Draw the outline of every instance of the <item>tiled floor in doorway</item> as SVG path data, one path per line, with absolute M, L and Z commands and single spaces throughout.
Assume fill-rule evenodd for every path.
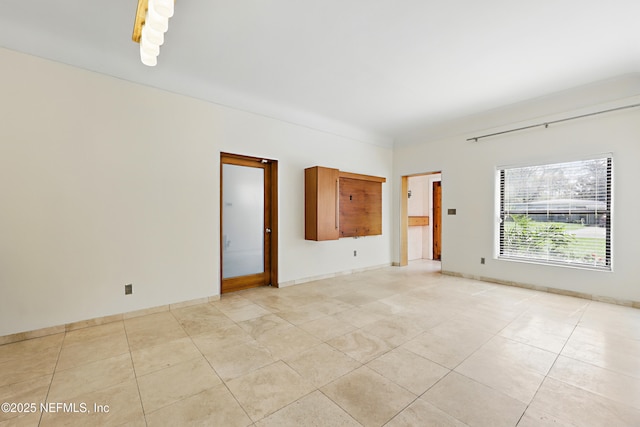
M 416 262 L 405 268 L 389 268 L 319 281 L 281 289 L 262 288 L 223 296 L 219 302 L 198 305 L 32 340 L 0 346 L 0 402 L 13 403 L 14 412 L 0 411 L 0 426 L 72 425 L 183 426 L 189 425 L 232 426 L 517 426 L 640 426 L 640 310 L 574 298 L 441 275 L 435 262 Z

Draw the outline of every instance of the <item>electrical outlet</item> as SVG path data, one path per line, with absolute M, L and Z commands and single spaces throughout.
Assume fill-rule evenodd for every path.
M 357 255 L 357 251 L 355 249 L 353 252 L 354 257 L 358 256 Z
M 481 257 L 480 264 L 485 264 L 485 258 L 483 257 Z
M 125 287 L 125 295 L 129 295 L 133 293 L 132 288 L 133 285 L 131 284 L 126 284 Z

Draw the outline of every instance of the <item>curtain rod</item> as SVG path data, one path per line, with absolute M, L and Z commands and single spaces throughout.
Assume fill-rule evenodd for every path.
M 568 121 L 592 116 L 616 111 L 633 108 L 640 107 L 640 103 L 628 105 L 595 112 L 590 113 L 557 120 L 545 122 L 513 129 L 479 136 L 475 137 L 469 138 L 465 141 L 472 141 L 477 142 L 479 139 L 486 138 L 509 133 L 513 132 L 520 131 L 542 126 L 546 128 L 550 125 Z

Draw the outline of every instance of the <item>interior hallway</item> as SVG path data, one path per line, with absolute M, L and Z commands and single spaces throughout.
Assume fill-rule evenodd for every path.
M 37 339 L 0 346 L 0 402 L 37 403 L 38 412 L 26 414 L 0 412 L 0 425 L 187 425 L 262 426 L 347 425 L 383 426 L 424 425 L 479 426 L 597 425 L 640 426 L 640 310 L 581 299 L 441 275 L 438 262 L 418 261 L 405 268 L 392 267 L 280 289 L 262 288 L 224 295 L 220 301 L 177 309 Z M 96 404 L 109 406 L 109 413 L 41 413 L 40 402 L 85 403 L 91 412 Z

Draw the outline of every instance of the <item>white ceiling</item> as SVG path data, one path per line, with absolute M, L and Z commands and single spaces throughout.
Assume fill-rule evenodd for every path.
M 640 72 L 640 0 L 481 0 L 177 0 L 156 68 L 145 67 L 139 60 L 138 45 L 130 40 L 138 0 L 0 0 L 0 46 L 148 85 L 369 142 L 388 144 L 406 132 L 619 75 Z

